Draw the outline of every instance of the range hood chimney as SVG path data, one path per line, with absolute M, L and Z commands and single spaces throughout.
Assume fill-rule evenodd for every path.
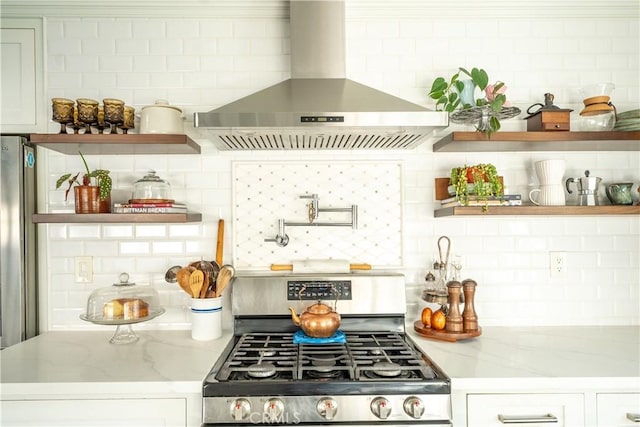
M 412 149 L 435 131 L 448 126 L 448 115 L 444 112 L 436 112 L 346 78 L 345 6 L 343 0 L 290 0 L 291 79 L 282 82 L 211 111 L 193 115 L 195 127 L 203 128 L 213 134 L 215 146 L 223 150 L 333 149 Z

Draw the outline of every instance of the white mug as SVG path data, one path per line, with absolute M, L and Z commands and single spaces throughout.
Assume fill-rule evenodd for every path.
M 564 189 L 561 184 L 555 184 L 553 185 L 542 185 L 539 189 L 534 189 L 529 192 L 529 199 L 534 205 L 549 206 L 565 206 L 565 198 Z M 534 194 L 538 194 L 538 196 L 534 198 Z
M 553 185 L 558 184 L 562 185 L 563 181 L 563 177 L 565 170 L 565 161 L 561 159 L 552 159 L 548 160 L 543 160 L 535 163 L 535 170 L 538 178 L 541 185 Z

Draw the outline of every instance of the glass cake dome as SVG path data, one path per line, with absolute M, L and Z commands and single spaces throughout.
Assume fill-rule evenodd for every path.
M 152 319 L 164 313 L 164 309 L 160 306 L 158 292 L 150 286 L 139 286 L 129 281 L 129 273 L 120 273 L 119 282 L 109 287 L 100 288 L 91 293 L 87 302 L 86 312 L 79 317 L 83 320 L 102 325 L 117 325 L 116 331 L 110 342 L 114 344 L 126 344 L 135 342 L 139 339 L 132 329 L 130 325 Z

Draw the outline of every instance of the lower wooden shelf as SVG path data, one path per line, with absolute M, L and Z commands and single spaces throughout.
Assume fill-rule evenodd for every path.
M 113 213 L 95 214 L 56 213 L 54 213 L 41 213 L 32 215 L 33 223 L 176 223 L 199 222 L 202 220 L 202 213 L 168 213 L 146 214 L 117 214 Z
M 640 205 L 634 205 L 630 206 L 622 205 L 590 206 L 542 206 L 524 205 L 522 206 L 489 206 L 485 212 L 481 206 L 459 206 L 440 209 L 435 210 L 435 217 L 482 215 L 545 215 L 552 216 L 591 215 L 595 216 L 606 215 L 640 215 Z

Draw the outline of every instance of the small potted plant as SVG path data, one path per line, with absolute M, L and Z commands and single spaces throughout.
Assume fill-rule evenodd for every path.
M 503 186 L 497 172 L 496 167 L 492 164 L 479 164 L 472 166 L 467 166 L 452 168 L 450 176 L 450 185 L 454 186 L 456 199 L 464 205 L 468 205 L 470 193 L 475 195 L 478 201 L 484 201 L 483 211 L 488 211 L 488 206 L 487 201 L 489 197 L 495 197 L 503 195 Z
M 85 168 L 81 181 L 79 179 L 81 171 L 74 175 L 71 173 L 64 174 L 56 181 L 56 189 L 60 188 L 64 182 L 68 182 L 68 187 L 65 193 L 65 201 L 67 200 L 71 188 L 74 188 L 75 204 L 75 209 L 76 213 L 110 213 L 110 195 L 112 187 L 112 180 L 108 173 L 111 171 L 100 169 L 90 170 L 83 154 L 79 152 Z
M 470 71 L 464 68 L 460 67 L 458 72 L 447 80 L 443 77 L 437 77 L 433 83 L 429 95 L 432 99 L 436 99 L 436 110 L 451 113 L 451 121 L 458 123 L 475 123 L 477 131 L 486 132 L 489 138 L 492 133 L 497 131 L 501 128 L 500 120 L 517 116 L 520 112 L 519 108 L 511 107 L 505 95 L 506 87 L 504 82 L 498 81 L 493 84 L 489 84 L 489 78 L 487 73 L 484 69 L 474 68 Z M 475 99 L 475 87 L 484 93 L 484 97 Z M 460 80 L 461 73 L 470 79 Z

